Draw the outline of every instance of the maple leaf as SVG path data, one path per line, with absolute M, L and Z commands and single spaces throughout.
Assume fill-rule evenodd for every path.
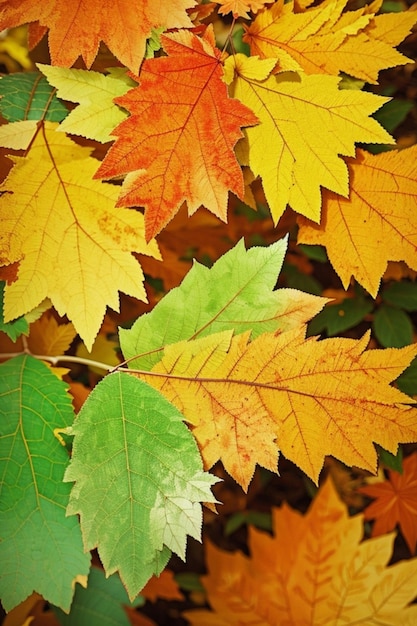
M 114 104 L 113 99 L 124 94 L 136 83 L 127 76 L 125 68 L 109 68 L 107 75 L 91 71 L 55 67 L 42 64 L 36 65 L 46 77 L 49 83 L 57 89 L 57 95 L 61 98 L 79 104 L 64 120 L 57 130 L 90 138 L 102 142 L 112 141 L 111 133 L 118 124 L 127 116 L 126 112 Z
M 360 488 L 359 492 L 377 499 L 364 510 L 365 520 L 375 520 L 372 529 L 372 536 L 378 536 L 390 532 L 398 524 L 412 554 L 416 552 L 417 540 L 417 452 L 403 460 L 403 474 L 389 470 L 389 479 L 381 483 L 377 483 Z
M 196 443 L 175 407 L 148 385 L 127 373 L 115 373 L 106 377 L 93 389 L 68 434 L 74 434 L 72 459 L 64 477 L 64 482 L 74 482 L 67 510 L 67 514 L 79 514 L 85 550 L 97 548 L 107 576 L 118 570 L 131 600 L 138 594 L 153 574 L 159 575 L 166 565 L 172 550 L 184 560 L 187 534 L 200 541 L 202 518 L 201 502 L 217 502 L 209 488 L 219 480 L 204 472 Z
M 417 145 L 401 151 L 391 151 L 375 155 L 358 150 L 356 160 L 347 159 L 350 177 L 350 197 L 345 199 L 326 191 L 323 195 L 323 214 L 320 226 L 299 217 L 299 226 L 298 243 L 317 244 L 325 246 L 330 260 L 346 290 L 352 275 L 373 297 L 377 294 L 381 278 L 387 267 L 388 261 L 405 261 L 411 269 L 417 270 L 417 218 L 416 213 L 417 191 Z
M 122 351 L 125 359 L 129 359 L 129 366 L 149 370 L 162 358 L 164 346 L 181 341 L 203 337 L 222 330 L 233 330 L 236 334 L 250 330 L 252 339 L 264 332 L 301 327 L 324 307 L 326 299 L 291 289 L 273 290 L 286 252 L 286 238 L 266 247 L 253 247 L 246 251 L 243 240 L 219 259 L 210 269 L 196 262 L 179 287 L 172 290 L 159 302 L 149 314 L 140 316 L 129 330 L 120 329 L 119 334 Z
M 237 553 L 230 553 L 208 544 L 206 554 L 208 573 L 202 579 L 212 610 L 190 610 L 183 613 L 193 626 L 236 626 L 244 624 L 263 626 L 282 624 L 288 626 L 342 624 L 347 626 L 375 624 L 414 624 L 417 616 L 417 605 L 409 605 L 416 595 L 415 580 L 417 573 L 417 559 L 399 562 L 387 568 L 392 553 L 394 534 L 361 542 L 363 530 L 363 518 L 360 514 L 349 519 L 345 507 L 338 498 L 332 483 L 329 479 L 321 488 L 305 516 L 285 505 L 273 511 L 274 537 L 251 527 L 249 533 L 250 557 Z
M 340 155 L 355 156 L 355 142 L 362 141 L 373 143 L 393 143 L 392 138 L 376 121 L 368 117 L 387 100 L 373 94 L 349 90 L 338 90 L 338 77 L 319 75 L 297 75 L 291 71 L 275 75 L 271 74 L 275 63 L 274 59 L 259 59 L 238 54 L 226 60 L 225 69 L 227 82 L 231 84 L 232 94 L 251 108 L 261 121 L 259 125 L 244 130 L 245 139 L 236 146 L 242 164 L 249 165 L 254 174 L 261 176 L 266 197 L 276 224 L 288 204 L 296 211 L 317 222 L 320 220 L 321 195 L 320 188 L 324 187 L 344 196 L 348 195 L 348 169 Z
M 305 330 L 296 329 L 280 333 L 264 333 L 250 343 L 248 332 L 232 337 L 232 330 L 165 347 L 163 359 L 149 372 L 133 370 L 141 378 L 157 389 L 177 407 L 191 424 L 207 468 L 220 459 L 231 476 L 246 490 L 257 463 L 275 472 L 279 450 L 316 482 L 326 455 L 332 455 L 348 465 L 376 471 L 377 456 L 373 441 L 394 454 L 399 442 L 415 442 L 417 435 L 416 410 L 409 406 L 413 400 L 388 384 L 400 375 L 417 353 L 417 345 L 400 349 L 372 350 L 364 351 L 369 339 L 369 334 L 358 340 L 336 338 L 319 341 L 315 338 L 304 339 Z
M 225 15 L 231 12 L 234 18 L 242 17 L 248 19 L 249 19 L 249 11 L 256 13 L 265 6 L 266 0 L 217 0 L 216 3 L 220 5 L 219 14 Z
M 60 355 L 67 351 L 76 335 L 76 331 L 71 323 L 67 324 L 59 324 L 50 312 L 44 314 L 41 318 L 32 323 L 30 327 L 30 335 L 27 341 L 30 349 L 33 354 L 42 355 Z
M 410 62 L 409 59 L 394 49 L 410 32 L 417 19 L 416 13 L 410 12 L 391 13 L 383 16 L 375 16 L 363 7 L 355 11 L 342 12 L 347 4 L 347 0 L 326 0 L 319 5 L 298 13 L 294 12 L 295 7 L 293 1 L 284 4 L 284 0 L 278 0 L 271 8 L 261 12 L 247 29 L 243 40 L 250 44 L 252 55 L 258 55 L 262 58 L 271 57 L 278 60 L 280 71 L 304 71 L 309 74 L 327 74 L 338 75 L 340 71 L 371 83 L 376 83 L 380 70 Z
M 71 66 L 81 54 L 87 67 L 91 66 L 97 54 L 100 42 L 103 41 L 118 59 L 131 70 L 137 72 L 145 53 L 146 41 L 153 28 L 163 26 L 168 29 L 193 26 L 185 10 L 195 6 L 195 0 L 172 0 L 161 2 L 146 0 L 132 3 L 131 0 L 114 0 L 110 3 L 104 3 L 100 0 L 85 0 L 79 3 L 69 3 L 65 0 L 46 0 L 40 4 L 37 0 L 0 0 L 0 30 L 23 24 L 35 22 L 29 26 L 33 34 L 29 38 L 32 44 L 39 42 L 39 36 L 49 29 L 48 41 L 52 64 L 60 66 Z
M 219 58 L 221 53 L 216 48 L 212 29 L 208 29 L 202 39 L 184 30 L 161 38 L 167 57 L 147 60 L 143 63 L 139 79 L 140 85 L 114 101 L 131 112 L 131 116 L 117 127 L 113 133 L 117 138 L 97 172 L 97 178 L 109 178 L 128 173 L 124 181 L 118 206 L 145 206 L 146 239 L 153 237 L 165 226 L 186 200 L 190 215 L 202 204 L 219 217 L 226 221 L 228 190 L 243 198 L 244 192 L 243 174 L 233 151 L 234 144 L 242 136 L 240 127 L 257 123 L 257 119 L 249 109 L 238 101 L 228 97 L 227 88 L 222 79 L 223 73 Z
M 6 322 L 26 313 L 38 305 L 45 297 L 49 297 L 60 315 L 67 314 L 89 349 L 101 324 L 107 304 L 118 311 L 118 289 L 142 300 L 146 300 L 141 269 L 130 250 L 158 255 L 156 243 L 146 244 L 143 234 L 143 216 L 132 210 L 114 208 L 118 192 L 116 187 L 92 180 L 97 162 L 89 156 L 91 149 L 76 145 L 64 135 L 55 132 L 56 125 L 48 122 L 39 129 L 27 157 L 10 157 L 15 165 L 2 187 L 3 193 L 0 199 L 0 213 L 3 229 L 0 250 L 0 264 L 5 265 L 20 261 L 17 280 L 5 287 L 4 314 Z

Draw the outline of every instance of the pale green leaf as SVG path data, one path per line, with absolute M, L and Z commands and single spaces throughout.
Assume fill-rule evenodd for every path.
M 58 130 L 72 134 L 79 135 L 105 143 L 114 139 L 111 134 L 115 127 L 127 117 L 127 112 L 113 102 L 114 97 L 123 95 L 131 88 L 138 84 L 128 77 L 125 68 L 110 68 L 107 75 L 98 72 L 85 70 L 64 68 L 39 64 L 39 68 L 46 77 L 49 83 L 55 87 L 60 98 L 79 104 L 68 116 L 60 126 Z
M 20 356 L 0 365 L 1 407 L 1 432 L 0 447 L 1 471 L 0 476 L 1 494 L 0 526 L 2 534 L 0 545 L 0 558 L 2 573 L 0 584 L 0 594 L 4 608 L 8 611 L 21 602 L 35 590 L 48 601 L 68 611 L 73 597 L 75 580 L 85 581 L 89 570 L 90 555 L 84 554 L 79 523 L 77 517 L 66 517 L 66 508 L 69 500 L 70 486 L 62 482 L 64 471 L 68 463 L 68 453 L 54 435 L 54 429 L 71 426 L 74 415 L 66 384 L 59 380 L 46 365 L 30 356 Z
M 158 303 L 150 313 L 141 316 L 130 330 L 119 329 L 122 352 L 126 360 L 139 355 L 128 364 L 132 367 L 149 370 L 162 358 L 162 351 L 165 345 L 233 329 L 236 335 L 251 329 L 251 337 L 255 338 L 265 332 L 272 332 L 278 329 L 283 331 L 298 327 L 310 319 L 324 306 L 326 299 L 311 295 L 292 289 L 273 290 L 280 272 L 287 245 L 285 238 L 267 247 L 253 247 L 246 251 L 243 240 L 219 259 L 210 269 L 196 262 L 179 287 L 172 290 Z
M 85 549 L 98 548 L 101 560 L 108 575 L 118 571 L 131 599 L 135 597 L 154 573 L 159 574 L 165 566 L 173 550 L 184 559 L 187 534 L 200 539 L 202 514 L 200 502 L 216 502 L 209 488 L 218 480 L 203 470 L 202 461 L 194 438 L 183 422 L 182 414 L 158 392 L 132 375 L 120 372 L 109 375 L 95 387 L 83 407 L 73 427 L 74 440 L 72 461 L 65 475 L 65 481 L 75 481 L 71 494 L 68 513 L 80 514 Z

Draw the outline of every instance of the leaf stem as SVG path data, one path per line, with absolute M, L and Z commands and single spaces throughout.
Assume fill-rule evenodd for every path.
M 98 368 L 109 372 L 118 368 L 117 367 L 97 361 L 81 357 L 66 355 L 62 355 L 54 356 L 33 354 L 25 350 L 26 351 L 7 353 L 0 353 L 0 360 L 5 360 L 22 355 L 29 354 L 35 358 L 41 360 L 50 362 L 52 365 L 56 365 L 60 362 L 67 362 L 80 364 Z

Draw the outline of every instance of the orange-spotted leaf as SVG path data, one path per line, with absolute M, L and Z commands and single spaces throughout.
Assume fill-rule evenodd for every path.
M 222 79 L 223 71 L 219 58 L 221 52 L 214 48 L 214 36 L 210 28 L 202 39 L 186 30 L 160 38 L 169 57 L 146 60 L 141 68 L 140 85 L 115 101 L 130 111 L 130 117 L 119 125 L 113 133 L 117 138 L 97 172 L 98 178 L 109 178 L 126 174 L 118 206 L 145 206 L 146 236 L 148 240 L 160 232 L 186 200 L 189 214 L 194 213 L 202 204 L 225 222 L 229 190 L 242 198 L 244 194 L 244 184 L 242 172 L 233 151 L 234 145 L 242 135 L 240 127 L 257 123 L 257 119 L 249 109 L 238 101 L 228 97 L 227 88 Z
M 352 275 L 373 297 L 377 294 L 381 278 L 386 270 L 388 261 L 405 261 L 411 269 L 417 270 L 417 145 L 401 151 L 392 151 L 374 155 L 358 150 L 357 160 L 347 159 L 350 182 L 350 198 L 343 198 L 325 190 L 323 194 L 323 205 L 322 218 L 320 226 L 300 217 L 298 243 L 325 245 L 330 260 L 346 290 Z
M 220 459 L 228 472 L 246 490 L 257 463 L 272 471 L 276 471 L 279 450 L 316 482 L 326 455 L 332 455 L 348 465 L 376 471 L 377 457 L 373 442 L 392 452 L 397 450 L 398 443 L 415 441 L 417 436 L 417 410 L 409 406 L 412 400 L 389 383 L 398 377 L 417 353 L 417 346 L 409 346 L 403 349 L 365 350 L 368 340 L 366 335 L 360 340 L 336 338 L 319 341 L 315 338 L 305 339 L 303 328 L 280 333 L 264 333 L 249 343 L 247 332 L 235 337 L 227 331 L 192 341 L 186 341 L 166 346 L 163 359 L 149 372 L 138 371 L 137 375 L 156 388 L 182 412 L 192 426 L 207 468 Z
M 45 298 L 49 298 L 60 315 L 67 315 L 89 349 L 100 327 L 107 306 L 119 310 L 119 290 L 139 299 L 146 300 L 141 267 L 132 255 L 133 251 L 159 256 L 156 242 L 145 243 L 143 217 L 138 211 L 114 208 L 118 192 L 115 186 L 92 179 L 97 161 L 90 157 L 91 149 L 76 145 L 65 134 L 55 132 L 56 124 L 47 121 L 39 130 L 26 157 L 10 157 L 15 165 L 1 187 L 3 192 L 0 198 L 0 217 L 2 224 L 2 238 L 0 248 L 0 266 L 19 262 L 17 280 L 5 286 L 4 301 L 4 321 L 12 320 L 36 308 Z
M 262 58 L 277 58 L 279 71 L 303 71 L 309 74 L 324 74 L 339 75 L 340 71 L 371 83 L 376 83 L 379 71 L 391 67 L 407 63 L 411 60 L 399 53 L 395 48 L 411 31 L 412 26 L 417 22 L 417 13 L 410 11 L 377 16 L 364 7 L 351 11 L 345 11 L 348 0 L 327 0 L 302 12 L 297 12 L 293 1 L 284 4 L 284 0 L 279 0 L 268 9 L 260 13 L 247 29 L 244 41 L 250 44 L 252 55 L 258 55 Z
M 378 536 L 390 532 L 398 524 L 412 554 L 416 552 L 417 540 L 417 452 L 403 460 L 403 474 L 389 470 L 389 479 L 383 482 L 368 485 L 359 489 L 360 492 L 375 499 L 364 511 L 365 520 L 375 520 L 372 529 L 372 536 Z
M 137 72 L 145 54 L 146 40 L 150 35 L 153 28 L 159 27 L 172 28 L 191 27 L 192 24 L 186 10 L 195 6 L 195 0 L 165 0 L 159 3 L 152 0 L 142 0 L 136 3 L 129 0 L 114 0 L 110 2 L 99 0 L 84 0 L 80 2 L 70 2 L 63 0 L 0 0 L 0 30 L 31 22 L 29 40 L 32 45 L 36 44 L 45 31 L 49 29 L 48 40 L 52 64 L 69 67 L 82 55 L 87 67 L 91 66 L 97 54 L 100 42 L 103 41 L 115 56 L 125 65 L 133 71 Z
M 394 534 L 362 542 L 363 516 L 348 517 L 345 505 L 340 502 L 332 483 L 329 479 L 321 488 L 305 517 L 285 504 L 281 508 L 273 510 L 273 536 L 254 528 L 249 531 L 249 556 L 224 551 L 210 544 L 207 545 L 206 558 L 208 574 L 202 578 L 211 609 L 188 610 L 184 615 L 193 626 L 240 626 L 244 625 L 265 626 L 325 626 L 340 624 L 351 626 L 414 624 L 417 618 L 417 605 L 410 605 L 416 595 L 417 558 L 387 566 L 393 550 Z
M 349 191 L 347 166 L 341 155 L 355 156 L 355 142 L 384 143 L 393 143 L 392 138 L 370 115 L 387 102 L 385 98 L 356 90 L 339 90 L 339 78 L 334 76 L 297 74 L 293 72 L 273 73 L 275 59 L 261 59 L 238 54 L 227 59 L 225 65 L 226 80 L 231 84 L 231 93 L 253 110 L 260 120 L 259 124 L 244 130 L 245 139 L 238 143 L 237 150 L 242 165 L 249 165 L 253 173 L 261 177 L 265 193 L 274 221 L 278 222 L 288 203 L 295 211 L 315 221 L 320 222 L 321 186 L 344 196 L 348 196 Z
M 234 18 L 242 17 L 248 19 L 249 19 L 249 11 L 256 13 L 265 6 L 267 0 L 217 0 L 217 4 L 221 5 L 219 11 L 220 14 L 225 15 L 231 12 Z

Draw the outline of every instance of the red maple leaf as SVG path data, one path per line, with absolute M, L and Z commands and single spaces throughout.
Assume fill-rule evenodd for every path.
M 223 70 L 220 60 L 220 51 L 216 50 L 213 32 L 210 27 L 201 39 L 189 31 L 182 31 L 162 37 L 164 49 L 169 56 L 145 61 L 139 77 L 140 85 L 114 101 L 132 113 L 113 131 L 117 138 L 96 174 L 97 178 L 109 178 L 127 174 L 117 206 L 145 206 L 146 238 L 151 239 L 164 227 L 186 200 L 190 216 L 202 205 L 225 221 L 226 217 L 229 190 L 242 198 L 244 194 L 244 184 L 242 172 L 233 150 L 234 145 L 242 135 L 240 127 L 257 124 L 257 117 L 238 100 L 229 98 L 226 85 L 222 80 Z

